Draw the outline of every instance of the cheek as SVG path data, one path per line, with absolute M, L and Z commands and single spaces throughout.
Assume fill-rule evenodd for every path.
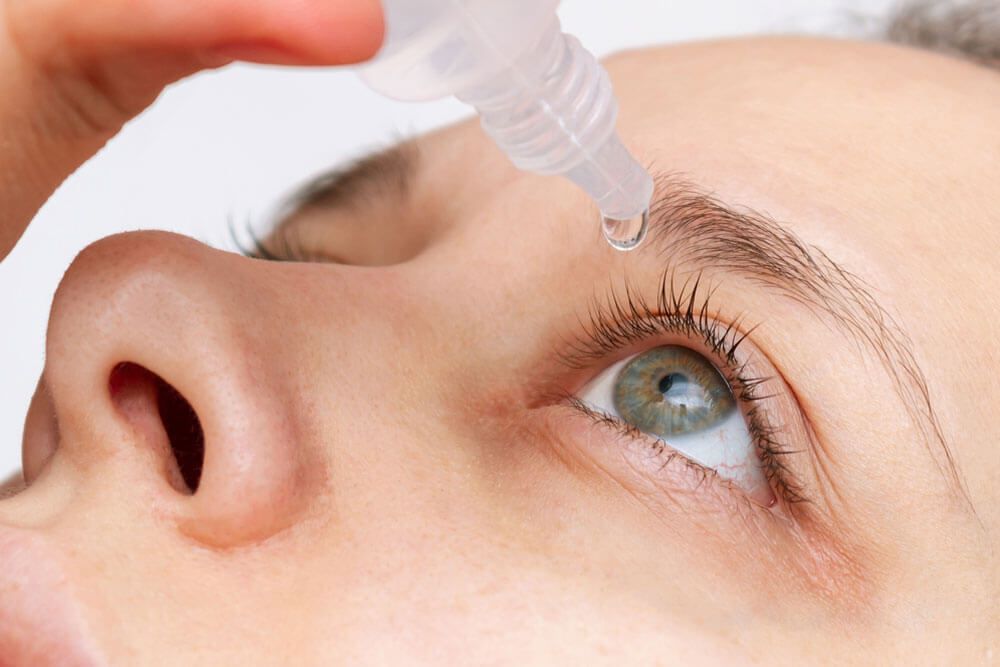
M 720 642 L 713 634 L 726 624 L 722 619 L 709 620 L 697 600 L 678 596 L 663 588 L 655 601 L 643 600 L 633 593 L 643 583 L 648 590 L 651 578 L 625 556 L 607 564 L 586 554 L 592 541 L 576 542 L 576 556 L 564 559 L 552 549 L 534 550 L 520 540 L 512 544 L 503 528 L 494 525 L 486 532 L 467 532 L 464 539 L 409 540 L 405 534 L 394 543 L 395 551 L 364 549 L 353 554 L 344 553 L 345 544 L 305 567 L 322 571 L 311 591 L 303 591 L 311 606 L 300 629 L 321 656 L 362 655 L 373 646 L 380 646 L 381 661 L 434 663 L 442 655 L 463 655 L 463 661 L 475 664 L 526 664 L 548 655 L 559 665 L 570 655 L 588 663 L 601 652 L 621 657 L 652 657 L 667 649 L 676 655 L 713 655 Z M 335 596 L 316 595 L 322 587 L 337 591 Z M 434 533 L 435 524 L 424 527 Z

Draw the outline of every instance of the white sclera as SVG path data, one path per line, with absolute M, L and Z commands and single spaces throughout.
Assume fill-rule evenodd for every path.
M 761 467 L 758 453 L 741 411 L 735 408 L 716 424 L 709 428 L 696 432 L 665 437 L 652 433 L 648 435 L 659 439 L 676 451 L 700 464 L 713 469 L 723 478 L 732 481 L 745 491 L 752 500 L 764 506 L 769 506 L 773 501 L 773 494 Z M 622 369 L 638 355 L 634 355 L 611 366 L 582 389 L 578 397 L 591 409 L 624 422 L 614 405 L 614 388 Z

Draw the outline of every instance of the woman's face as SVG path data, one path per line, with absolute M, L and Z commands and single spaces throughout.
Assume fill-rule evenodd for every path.
M 24 458 L 29 488 L 0 504 L 0 645 L 15 664 L 67 664 L 92 650 L 114 664 L 555 663 L 913 662 L 971 664 L 996 655 L 998 608 L 1000 385 L 996 348 L 998 213 L 1000 75 L 957 60 L 880 45 L 775 39 L 685 45 L 620 55 L 608 63 L 620 97 L 622 138 L 659 176 L 649 242 L 633 254 L 616 253 L 602 241 L 593 204 L 563 180 L 518 173 L 471 121 L 418 139 L 310 192 L 264 246 L 294 263 L 247 259 L 161 232 L 126 234 L 91 245 L 69 268 L 52 306 L 45 371 L 27 421 Z M 197 423 L 153 374 L 176 389 L 193 408 L 204 437 L 204 464 L 198 478 Z M 720 432 L 718 401 L 739 419 Z M 681 434 L 689 459 L 665 445 Z M 725 444 L 738 458 L 717 461 Z

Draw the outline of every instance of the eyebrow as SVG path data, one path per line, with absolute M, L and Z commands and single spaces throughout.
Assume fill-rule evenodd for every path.
M 671 263 L 687 259 L 695 264 L 717 267 L 779 292 L 812 310 L 830 317 L 857 342 L 870 350 L 888 373 L 911 418 L 920 430 L 929 453 L 954 490 L 975 516 L 975 511 L 932 403 L 926 378 L 913 352 L 910 338 L 893 317 L 879 302 L 867 282 L 834 261 L 820 249 L 804 242 L 778 222 L 757 211 L 732 209 L 674 173 L 660 173 L 655 176 L 657 194 L 650 211 L 650 246 Z

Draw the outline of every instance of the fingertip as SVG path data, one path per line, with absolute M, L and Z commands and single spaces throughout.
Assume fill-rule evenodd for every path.
M 328 18 L 333 39 L 326 39 L 322 42 L 329 51 L 325 54 L 331 63 L 354 63 L 366 61 L 375 56 L 384 42 L 385 32 L 384 12 L 380 0 L 338 0 L 331 2 L 325 0 L 321 2 L 333 14 Z
M 297 65 L 342 65 L 362 62 L 374 57 L 384 41 L 385 27 L 382 7 L 379 0 L 299 0 L 298 2 L 284 3 L 268 19 L 261 34 L 243 37 L 221 44 L 212 52 L 237 60 L 274 64 Z

